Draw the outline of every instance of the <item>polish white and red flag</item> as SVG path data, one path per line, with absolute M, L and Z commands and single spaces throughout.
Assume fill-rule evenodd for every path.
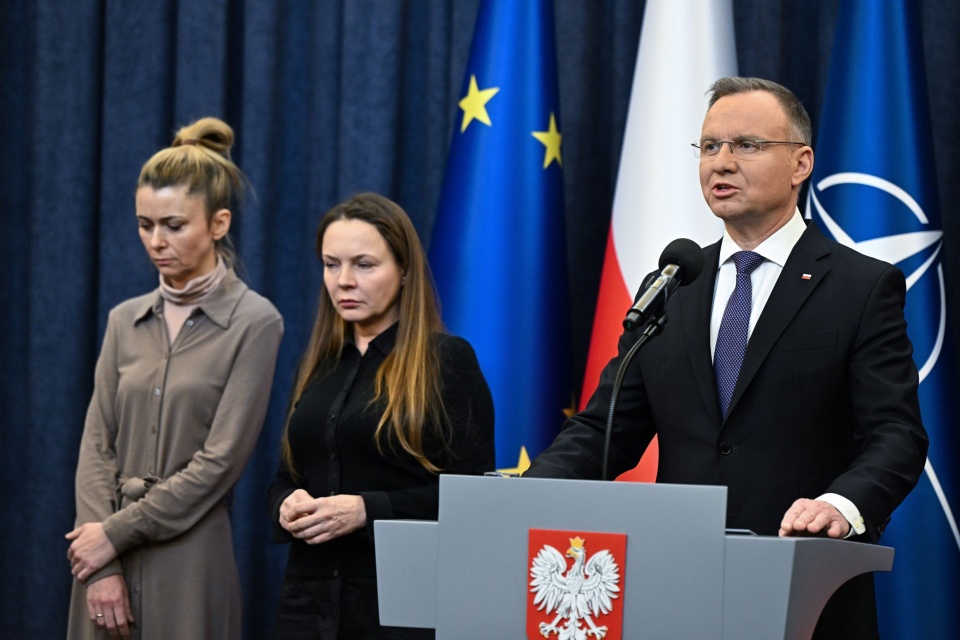
M 710 213 L 699 187 L 698 162 L 689 143 L 697 142 L 707 105 L 706 91 L 716 79 L 737 74 L 732 0 L 649 0 L 646 4 L 618 175 L 611 222 L 580 404 L 584 405 L 597 386 L 602 368 L 616 353 L 622 322 L 645 275 L 657 267 L 662 249 L 675 238 L 688 238 L 703 246 L 721 238 L 723 225 Z M 656 475 L 658 443 L 654 439 L 637 468 L 620 476 L 621 480 L 653 481 Z

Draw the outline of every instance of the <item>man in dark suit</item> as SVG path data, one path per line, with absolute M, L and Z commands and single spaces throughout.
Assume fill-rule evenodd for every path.
M 752 78 L 723 78 L 713 85 L 699 143 L 701 188 L 709 207 L 726 226 L 722 241 L 703 249 L 706 267 L 696 282 L 677 290 L 665 306 L 670 324 L 639 352 L 626 373 L 613 433 L 609 467 L 614 476 L 634 466 L 655 434 L 659 440 L 658 482 L 728 486 L 728 526 L 771 535 L 818 535 L 876 543 L 895 508 L 916 484 L 926 462 L 927 438 L 920 419 L 917 372 L 903 314 L 906 284 L 901 270 L 826 239 L 814 226 L 807 227 L 796 206 L 800 189 L 813 170 L 810 117 L 791 91 L 773 82 Z M 586 409 L 568 420 L 552 445 L 533 462 L 525 477 L 599 478 L 604 431 L 614 378 L 625 353 L 639 339 L 637 331 L 625 331 Z M 818 624 L 816 638 L 878 638 L 872 576 L 868 574 L 845 584 L 829 602 Z

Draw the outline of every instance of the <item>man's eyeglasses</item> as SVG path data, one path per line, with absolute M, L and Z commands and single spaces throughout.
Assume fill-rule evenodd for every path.
M 725 140 L 703 139 L 699 143 L 691 143 L 696 157 L 713 157 L 718 155 L 725 144 L 729 145 L 732 153 L 739 158 L 748 158 L 758 156 L 767 146 L 783 144 L 803 146 L 807 143 L 801 142 L 741 138 L 734 140 Z

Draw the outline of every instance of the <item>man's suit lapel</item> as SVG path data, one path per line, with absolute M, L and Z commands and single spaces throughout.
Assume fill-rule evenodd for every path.
M 817 229 L 811 225 L 806 230 L 791 252 L 750 338 L 741 369 L 731 400 L 727 416 L 732 415 L 740 398 L 748 387 L 773 346 L 812 292 L 820 283 L 829 270 L 828 262 L 820 260 L 830 253 L 829 245 Z
M 678 296 L 686 350 L 694 373 L 695 383 L 712 420 L 720 425 L 721 417 L 717 397 L 715 380 L 710 349 L 710 319 L 718 267 L 720 242 L 704 248 L 705 267 L 700 277 L 688 286 L 684 296 Z

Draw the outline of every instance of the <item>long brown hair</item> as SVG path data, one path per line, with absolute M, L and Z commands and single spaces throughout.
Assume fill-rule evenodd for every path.
M 203 198 L 208 224 L 216 210 L 231 209 L 242 204 L 244 193 L 249 184 L 247 178 L 232 160 L 230 154 L 234 139 L 234 131 L 225 121 L 212 117 L 205 117 L 178 130 L 170 146 L 154 154 L 143 166 L 136 187 L 148 186 L 156 190 L 173 186 L 186 186 L 188 195 Z M 228 267 L 235 266 L 237 259 L 229 234 L 216 241 L 216 249 Z
M 385 441 L 391 446 L 398 445 L 431 472 L 441 471 L 436 462 L 429 459 L 423 445 L 424 432 L 430 428 L 440 429 L 445 414 L 440 391 L 439 358 L 435 336 L 444 330 L 435 295 L 428 263 L 415 229 L 406 212 L 396 203 L 376 193 L 360 193 L 330 209 L 322 218 L 317 233 L 317 254 L 322 259 L 322 240 L 328 227 L 337 220 L 359 220 L 373 225 L 384 239 L 405 277 L 400 293 L 399 323 L 395 346 L 377 371 L 373 403 L 385 405 L 374 436 L 380 452 Z M 292 392 L 282 444 L 283 459 L 293 475 L 297 477 L 288 437 L 289 419 L 295 405 L 310 382 L 332 370 L 337 365 L 346 337 L 352 333 L 352 326 L 337 313 L 324 286 L 321 291 L 318 310 L 307 349 L 301 359 Z

